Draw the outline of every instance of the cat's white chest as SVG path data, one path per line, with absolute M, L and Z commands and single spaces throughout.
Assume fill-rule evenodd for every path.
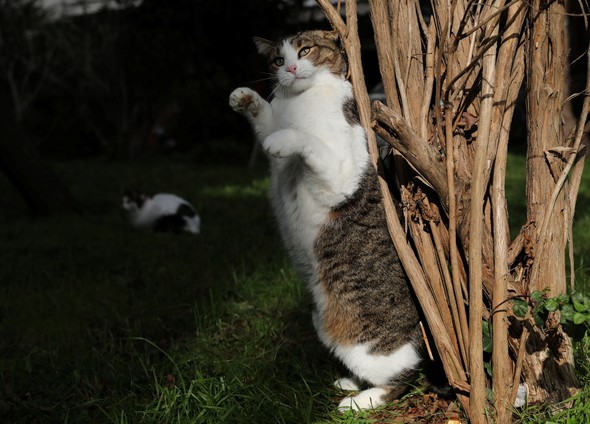
M 352 96 L 351 88 L 347 83 L 314 87 L 294 97 L 286 99 L 277 98 L 272 101 L 273 115 L 275 116 L 278 129 L 293 128 L 318 136 L 323 141 L 328 143 L 332 140 L 347 141 L 342 138 L 347 136 L 341 132 L 349 130 L 350 126 L 346 121 L 342 113 L 342 105 L 345 99 Z
M 295 262 L 299 268 L 313 280 L 316 263 L 313 250 L 315 240 L 321 227 L 327 220 L 332 209 L 352 195 L 357 188 L 359 179 L 368 158 L 363 130 L 359 125 L 350 125 L 343 113 L 343 103 L 352 97 L 350 84 L 340 81 L 315 87 L 296 96 L 285 99 L 279 98 L 273 100 L 272 106 L 277 132 L 294 130 L 296 134 L 289 142 L 297 145 L 298 153 L 285 157 L 271 157 L 271 198 L 283 237 Z M 287 142 L 280 139 L 276 142 Z

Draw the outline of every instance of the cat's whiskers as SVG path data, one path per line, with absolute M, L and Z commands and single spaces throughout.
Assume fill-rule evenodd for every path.
M 277 89 L 281 88 L 281 86 L 276 84 L 276 75 L 273 73 L 262 73 L 269 76 L 266 76 L 268 77 L 249 81 L 249 84 L 255 84 L 268 81 L 273 82 L 273 86 L 272 90 L 266 98 L 265 100 L 270 101 Z
M 267 100 L 268 100 L 274 96 L 275 92 L 279 91 L 284 95 L 288 94 L 287 93 L 287 88 L 284 86 L 279 84 L 275 86 L 267 98 Z
M 275 75 L 271 73 L 262 73 L 268 77 L 258 79 L 256 80 L 249 81 L 249 84 L 260 83 L 260 82 L 271 81 L 275 81 L 276 79 Z

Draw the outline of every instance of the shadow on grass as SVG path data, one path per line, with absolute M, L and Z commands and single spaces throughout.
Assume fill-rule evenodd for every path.
M 0 422 L 139 422 L 150 422 L 149 416 L 172 423 L 172 415 L 162 416 L 154 404 L 161 398 L 162 388 L 184 379 L 186 387 L 198 388 L 199 381 L 233 381 L 235 399 L 225 399 L 239 411 L 255 413 L 267 396 L 269 406 L 257 411 L 264 415 L 279 416 L 297 408 L 296 403 L 311 397 L 301 392 L 322 366 L 306 368 L 307 356 L 295 357 L 317 343 L 307 342 L 310 319 L 298 289 L 274 287 L 288 267 L 266 198 L 266 169 L 248 170 L 242 167 L 196 166 L 186 159 L 148 163 L 106 163 L 99 161 L 79 161 L 55 164 L 87 211 L 80 216 L 28 217 L 15 193 L 8 190 L 0 211 L 0 392 Z M 199 236 L 148 233 L 131 229 L 119 214 L 121 187 L 138 185 L 152 193 L 165 191 L 180 194 L 195 205 L 202 219 L 202 232 Z M 207 422 L 196 407 L 189 422 Z M 218 383 L 210 385 L 211 392 L 198 392 L 215 400 Z M 304 414 L 309 418 L 316 413 L 308 401 Z M 286 311 L 296 311 L 305 308 L 296 318 L 285 316 Z M 250 398 L 244 407 L 235 400 Z M 169 366 L 172 357 L 179 368 Z M 261 398 L 247 394 L 253 389 Z M 187 405 L 194 405 L 194 393 Z

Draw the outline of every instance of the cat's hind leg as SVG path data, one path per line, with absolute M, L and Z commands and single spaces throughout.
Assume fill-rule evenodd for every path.
M 360 390 L 360 386 L 354 379 L 346 377 L 337 380 L 333 383 L 335 387 L 336 387 L 341 390 L 348 391 L 355 391 Z
M 361 391 L 355 395 L 348 396 L 341 400 L 338 406 L 339 412 L 345 412 L 349 410 L 361 410 L 374 409 L 396 399 L 405 391 L 405 387 L 396 388 L 388 386 L 379 386 L 377 387 L 371 387 Z
M 345 412 L 349 410 L 364 410 L 376 408 L 386 403 L 389 398 L 389 391 L 387 388 L 373 387 L 368 389 L 364 390 L 353 396 L 347 396 L 339 403 L 338 408 L 340 412 Z
M 344 377 L 335 381 L 333 385 L 337 388 L 344 391 L 361 391 L 357 395 L 351 395 L 344 398 L 339 404 L 338 409 L 342 412 L 349 410 L 369 409 L 380 405 L 386 402 L 389 398 L 388 394 L 389 390 L 385 388 L 374 387 L 367 390 L 361 390 L 361 385 L 355 377 Z

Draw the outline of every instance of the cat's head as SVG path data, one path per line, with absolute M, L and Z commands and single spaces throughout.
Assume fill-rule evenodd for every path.
M 257 37 L 253 38 L 259 53 L 266 58 L 270 69 L 277 82 L 277 88 L 288 94 L 296 94 L 304 91 L 312 86 L 317 76 L 326 72 L 344 78 L 348 70 L 347 60 L 336 31 L 312 30 L 298 33 L 294 35 L 282 38 L 277 41 L 272 41 Z
M 122 210 L 127 213 L 131 213 L 137 211 L 142 207 L 144 203 L 148 198 L 148 196 L 141 192 L 137 190 L 124 190 L 122 198 Z

